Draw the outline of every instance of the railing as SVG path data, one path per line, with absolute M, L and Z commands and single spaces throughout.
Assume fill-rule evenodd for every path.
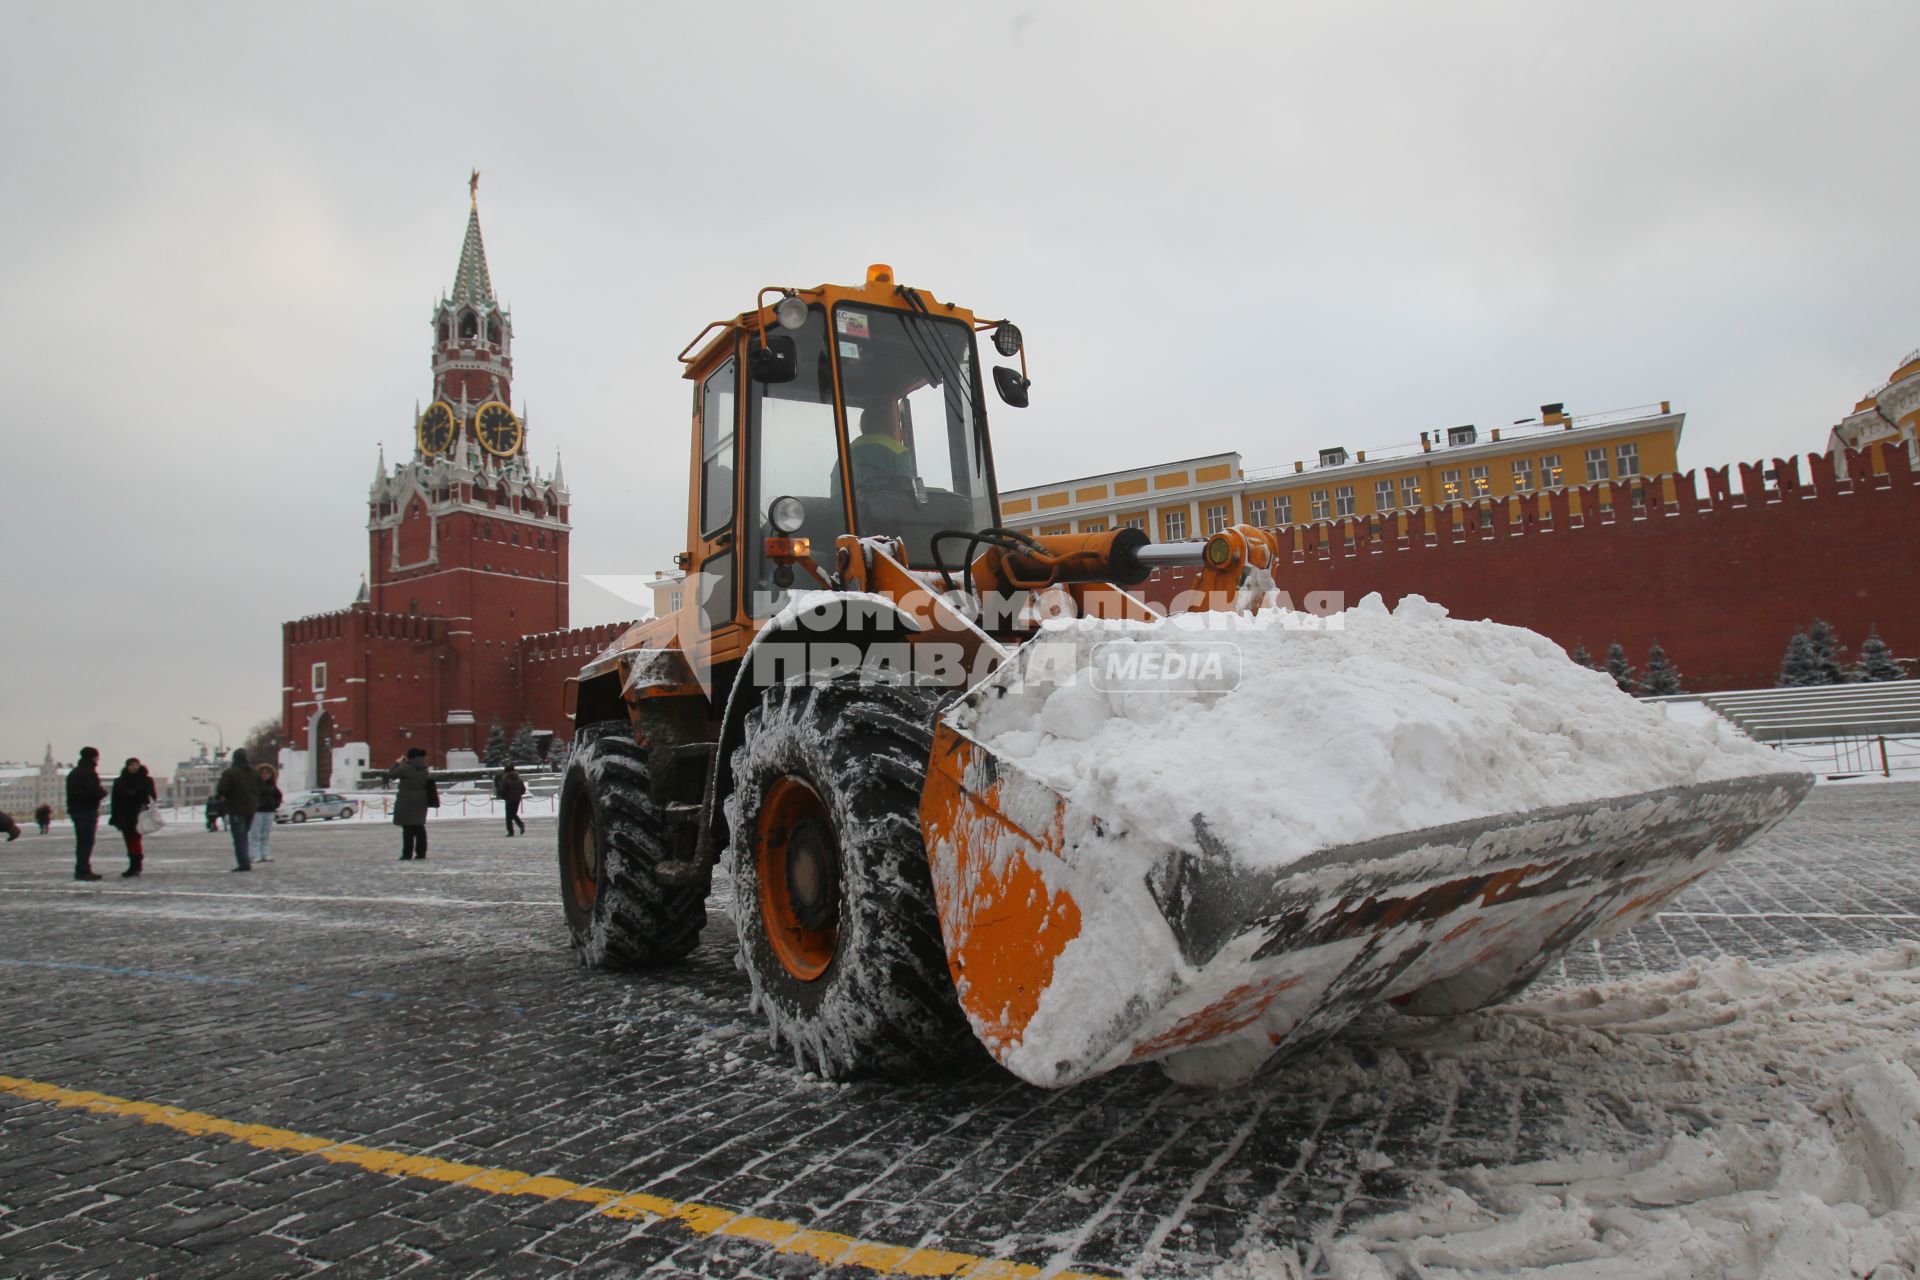
M 1877 735 L 1873 737 L 1854 737 L 1796 740 L 1780 744 L 1779 748 L 1823 777 L 1842 778 L 1876 775 L 1888 778 L 1902 777 L 1920 781 L 1920 738 Z

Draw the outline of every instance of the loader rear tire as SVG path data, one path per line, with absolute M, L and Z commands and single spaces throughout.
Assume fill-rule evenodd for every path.
M 633 740 L 631 726 L 621 720 L 588 726 L 566 775 L 559 805 L 559 864 L 562 900 L 574 952 L 582 965 L 593 969 L 622 970 L 657 967 L 679 960 L 692 950 L 706 921 L 704 889 L 663 887 L 654 876 L 654 867 L 669 854 L 663 815 L 651 795 L 645 749 Z
M 905 683 L 875 683 L 870 677 L 771 687 L 746 720 L 743 744 L 733 756 L 735 785 L 727 805 L 736 925 L 756 1007 L 801 1067 L 828 1079 L 935 1074 L 978 1065 L 987 1060 L 957 1002 L 942 941 L 918 811 L 931 749 L 931 724 L 941 691 Z

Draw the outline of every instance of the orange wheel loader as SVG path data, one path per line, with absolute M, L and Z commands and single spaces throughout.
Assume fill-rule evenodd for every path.
M 1063 869 L 1101 857 L 1108 828 L 966 733 L 966 709 L 1055 612 L 1148 622 L 1156 613 L 1127 591 L 1164 565 L 1197 568 L 1196 608 L 1230 608 L 1244 584 L 1268 580 L 1278 549 L 1272 534 L 1242 525 L 1194 542 L 1155 543 L 1138 528 L 1032 538 L 1001 525 L 984 388 L 1023 408 L 1030 388 L 1021 332 L 899 283 L 879 264 L 857 286 L 765 287 L 751 310 L 710 324 L 679 354 L 692 385 L 691 484 L 680 608 L 632 627 L 571 682 L 576 747 L 561 789 L 558 870 L 574 952 L 590 968 L 634 969 L 673 964 L 699 943 L 716 866 L 731 873 L 734 923 L 753 1004 L 801 1067 L 832 1079 L 920 1074 L 992 1056 L 1032 1084 L 1057 1088 L 1117 1066 L 1258 1035 L 1261 1052 L 1307 1045 L 1379 999 L 1425 1014 L 1466 1011 L 1508 997 L 1576 942 L 1633 923 L 1789 811 L 1807 790 L 1804 776 L 1779 774 L 1623 796 L 1600 804 L 1528 812 L 1321 850 L 1281 873 L 1253 871 L 1197 828 L 1193 848 L 1167 848 L 1134 889 L 1152 904 L 1141 948 L 1173 958 L 1145 980 L 1102 984 L 1100 951 L 1076 944 L 1116 902 L 1079 899 Z M 983 370 L 979 336 L 1006 362 Z

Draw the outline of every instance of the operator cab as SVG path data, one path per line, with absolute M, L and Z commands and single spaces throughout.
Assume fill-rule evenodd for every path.
M 935 539 L 943 531 L 973 531 L 997 524 L 973 330 L 965 320 L 841 299 L 830 306 L 811 302 L 797 326 L 768 334 L 769 359 L 757 334 L 747 336 L 747 369 L 776 368 L 775 380 L 765 382 L 757 372 L 747 383 L 745 508 L 759 523 L 746 529 L 748 612 L 763 615 L 777 607 L 782 595 L 763 547 L 768 535 L 810 539 L 813 560 L 824 576 L 833 570 L 834 538 L 847 531 L 903 539 L 909 565 L 960 568 L 965 539 Z M 797 499 L 802 513 L 795 528 L 775 530 L 767 518 L 770 504 L 782 497 Z M 792 341 L 791 371 L 788 376 L 784 338 Z M 794 586 L 806 590 L 809 576 L 802 573 Z

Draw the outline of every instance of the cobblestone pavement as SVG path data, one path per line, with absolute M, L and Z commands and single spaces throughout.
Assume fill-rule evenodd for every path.
M 243 878 L 230 875 L 226 836 L 174 828 L 150 840 L 146 877 L 124 882 L 104 839 L 100 885 L 72 884 L 67 842 L 38 836 L 0 847 L 0 1074 L 378 1148 L 357 1164 L 122 1115 L 0 1092 L 0 1275 L 383 1274 L 812 1276 L 873 1274 L 716 1231 L 701 1217 L 613 1216 L 594 1205 L 376 1170 L 389 1150 L 725 1208 L 881 1245 L 934 1247 L 1057 1270 L 1167 1277 L 1205 1275 L 1248 1243 L 1305 1241 L 1343 1220 L 1404 1204 L 1410 1172 L 1532 1158 L 1549 1150 L 1557 1101 L 1521 1079 L 1478 1082 L 1469 1096 L 1381 1098 L 1314 1087 L 1310 1064 L 1281 1066 L 1231 1093 L 1182 1090 L 1151 1068 L 1129 1069 L 1061 1093 L 1044 1093 L 990 1072 L 935 1086 L 830 1085 L 795 1074 L 747 1012 L 720 886 L 703 946 L 685 967 L 652 977 L 586 974 L 570 960 L 557 905 L 550 821 L 511 841 L 483 821 L 436 823 L 429 863 L 398 864 L 394 829 L 374 824 L 280 827 L 274 861 Z M 1589 982 L 1729 953 L 1772 961 L 1920 938 L 1920 785 L 1824 788 L 1766 842 L 1642 928 L 1573 956 L 1548 982 Z M 1323 1051 L 1366 1062 L 1366 1024 Z

